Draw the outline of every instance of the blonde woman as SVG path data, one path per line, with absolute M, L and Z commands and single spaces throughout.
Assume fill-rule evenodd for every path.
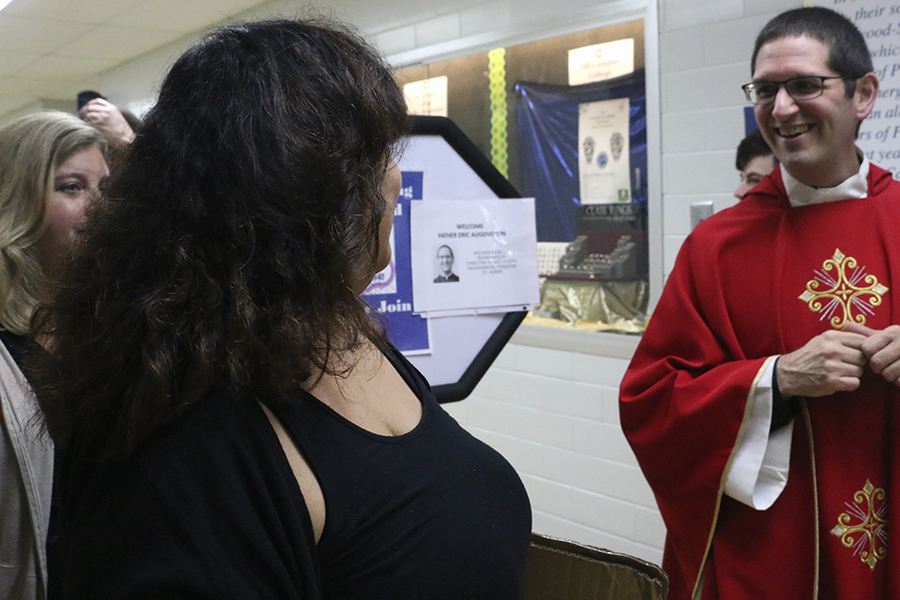
M 48 525 L 53 468 L 53 446 L 47 437 L 40 434 L 37 409 L 20 368 L 31 317 L 46 288 L 46 281 L 64 256 L 87 204 L 97 195 L 99 182 L 108 173 L 104 156 L 107 147 L 101 133 L 74 116 L 60 112 L 43 112 L 25 116 L 0 128 L 0 300 L 0 599 L 37 599 L 46 597 L 45 543 Z

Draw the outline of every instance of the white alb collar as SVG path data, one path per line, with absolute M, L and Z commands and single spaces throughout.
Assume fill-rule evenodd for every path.
M 868 176 L 871 165 L 865 155 L 860 153 L 863 158 L 858 172 L 834 187 L 828 188 L 814 188 L 799 181 L 792 176 L 782 167 L 781 172 L 787 195 L 792 207 L 839 201 L 851 199 L 863 198 L 868 195 Z

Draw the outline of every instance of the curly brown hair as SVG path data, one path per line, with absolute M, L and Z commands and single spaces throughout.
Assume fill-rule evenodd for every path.
M 120 169 L 112 175 L 103 201 L 89 212 L 85 232 L 52 303 L 36 314 L 35 329 L 52 342 L 50 351 L 35 360 L 28 372 L 55 440 L 73 431 L 72 442 L 88 445 L 107 458 L 126 457 L 159 426 L 171 420 L 215 385 L 235 398 L 292 398 L 313 372 L 329 372 L 330 356 L 356 347 L 364 337 L 381 340 L 382 333 L 351 288 L 362 272 L 372 274 L 377 257 L 379 223 L 386 204 L 381 192 L 388 156 L 410 127 L 404 99 L 384 61 L 358 35 L 335 23 L 277 20 L 222 27 L 181 57 L 166 76 L 156 106 L 149 112 Z

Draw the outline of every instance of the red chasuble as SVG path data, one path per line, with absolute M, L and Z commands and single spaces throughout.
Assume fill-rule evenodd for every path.
M 760 512 L 723 495 L 725 474 L 762 366 L 770 356 L 792 352 L 817 335 L 850 320 L 878 330 L 900 322 L 900 185 L 884 170 L 871 165 L 868 198 L 790 208 L 778 168 L 737 205 L 706 220 L 686 239 L 662 296 L 622 383 L 620 403 L 622 426 L 656 497 L 668 531 L 663 565 L 671 580 L 670 600 L 696 597 L 731 600 L 900 598 L 900 551 L 888 552 L 888 503 L 900 493 L 900 457 L 890 432 L 900 432 L 900 390 L 867 369 L 859 391 L 803 400 L 803 412 L 794 420 L 788 484 L 770 509 Z

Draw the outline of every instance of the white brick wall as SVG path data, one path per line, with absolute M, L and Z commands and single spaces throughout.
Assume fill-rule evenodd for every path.
M 514 343 L 507 346 L 472 395 L 464 401 L 446 406 L 449 412 L 474 434 L 501 452 L 519 472 L 529 492 L 533 509 L 535 531 L 588 543 L 660 562 L 665 531 L 651 492 L 621 431 L 618 410 L 618 387 L 629 360 L 568 351 L 549 349 Z
M 733 164 L 735 149 L 743 134 L 743 109 L 745 102 L 739 86 L 751 79 L 749 62 L 755 36 L 766 22 L 777 13 L 802 5 L 801 0 L 659 0 L 660 14 L 659 54 L 660 64 L 662 161 L 662 212 L 663 272 L 669 275 L 678 251 L 689 230 L 689 207 L 693 202 L 713 200 L 716 212 L 736 203 L 731 193 L 739 181 Z

